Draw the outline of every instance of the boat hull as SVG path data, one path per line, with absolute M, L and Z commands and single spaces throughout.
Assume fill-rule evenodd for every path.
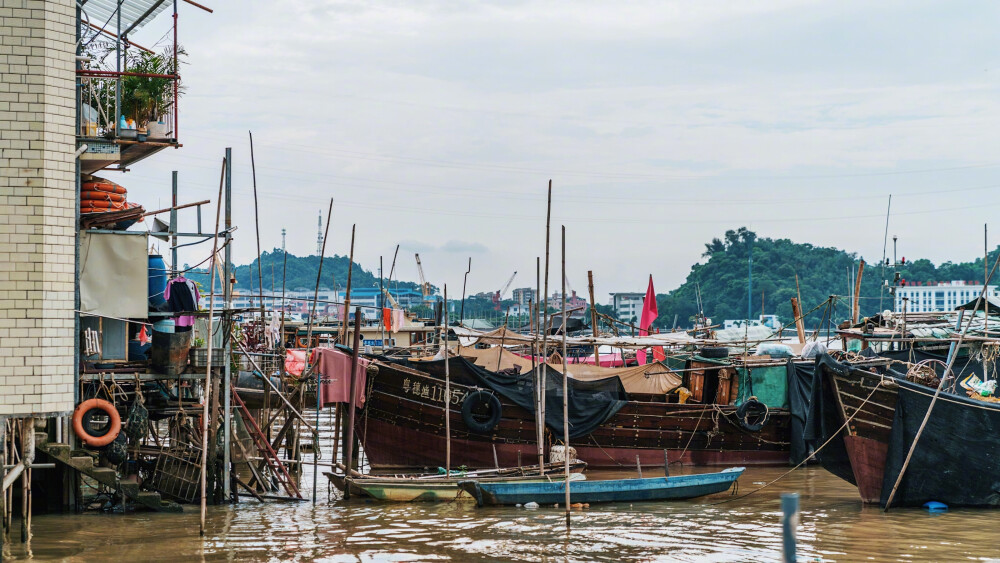
M 579 459 L 596 469 L 634 468 L 637 460 L 644 467 L 662 467 L 667 462 L 703 466 L 766 465 L 787 464 L 789 459 L 790 417 L 787 409 L 772 409 L 769 421 L 759 433 L 749 431 L 739 426 L 733 406 L 669 403 L 642 397 L 649 400 L 632 400 L 589 435 L 570 440 Z M 363 445 L 373 470 L 407 470 L 439 467 L 445 458 L 444 378 L 395 365 L 379 365 L 379 374 L 369 380 L 370 392 L 364 409 L 358 418 L 357 436 Z M 473 388 L 454 380 L 451 384 L 453 396 L 450 412 L 452 466 L 479 468 L 533 464 L 538 462 L 536 426 L 533 414 L 501 397 L 503 414 L 499 424 L 488 434 L 475 433 L 466 426 L 461 415 L 462 400 Z M 549 447 L 562 436 L 554 437 L 546 430 L 545 448 Z
M 639 502 L 648 501 L 683 500 L 724 492 L 743 474 L 745 468 L 739 467 L 716 473 L 676 476 L 661 478 L 628 479 L 570 482 L 570 503 Z M 534 502 L 540 505 L 565 503 L 565 483 L 490 483 L 466 481 L 459 485 L 476 498 L 479 505 L 513 505 Z
M 350 484 L 360 490 L 366 495 L 376 500 L 392 502 L 438 502 L 471 501 L 475 499 L 457 485 L 464 479 L 453 478 L 430 481 L 411 480 L 407 482 L 395 479 L 349 479 Z M 565 480 L 560 474 L 550 476 L 530 476 L 480 479 L 476 482 L 505 483 L 561 483 Z M 571 475 L 571 480 L 584 478 L 583 474 L 575 473 Z

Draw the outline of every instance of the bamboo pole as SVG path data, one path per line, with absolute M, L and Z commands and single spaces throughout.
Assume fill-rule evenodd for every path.
M 309 323 L 308 322 L 305 361 L 303 374 L 307 374 L 310 367 L 310 356 L 312 345 L 312 331 L 316 315 L 318 295 L 321 278 L 326 245 L 332 213 L 333 198 L 329 203 L 326 226 L 321 247 L 317 277 Z M 315 506 L 317 499 L 317 468 L 319 453 L 319 430 L 321 403 L 321 373 L 317 369 L 316 374 L 316 426 L 314 430 L 313 449 L 313 481 L 312 502 Z
M 802 317 L 801 307 L 797 298 L 793 297 L 791 299 L 791 305 L 796 327 L 797 336 L 800 344 L 804 344 L 805 340 L 804 323 Z
M 562 229 L 562 253 L 561 257 L 562 263 L 562 311 L 561 320 L 562 350 L 561 348 L 563 379 L 563 424 L 565 495 L 566 527 L 570 529 L 570 463 L 568 409 L 568 371 L 567 367 L 566 302 L 566 229 L 563 224 Z
M 591 305 L 591 313 L 592 333 L 595 338 L 598 337 L 598 320 L 596 308 L 593 274 L 592 270 L 588 270 L 588 286 Z M 594 348 L 595 366 L 600 367 L 599 345 L 595 343 Z
M 217 270 L 216 263 L 218 256 L 218 235 L 222 204 L 222 193 L 228 161 L 224 158 L 222 163 L 215 228 L 213 232 L 213 251 L 211 264 L 208 332 L 206 336 L 207 350 L 207 363 L 204 390 L 202 421 L 202 454 L 200 474 L 200 526 L 199 531 L 201 536 L 205 535 L 207 508 L 207 480 L 209 401 L 214 344 L 212 340 L 214 332 L 213 326 L 215 307 L 214 290 L 215 274 Z M 222 281 L 227 284 L 227 279 Z
M 541 369 L 539 386 L 541 390 L 540 403 L 540 420 L 544 426 L 545 419 L 546 401 L 545 391 L 547 380 L 548 348 L 547 347 L 547 335 L 549 328 L 548 303 L 548 289 L 549 273 L 550 251 L 550 230 L 551 218 L 552 182 L 550 178 L 548 185 L 546 224 L 544 291 L 542 298 L 543 316 L 541 358 Z
M 446 476 L 450 477 L 451 461 L 450 403 L 450 367 L 447 334 L 448 336 L 447 305 L 448 301 L 447 292 L 447 284 L 443 284 L 444 300 L 442 322 L 442 335 L 444 346 L 445 381 L 444 408 L 446 440 Z
M 347 283 L 345 291 L 344 312 L 345 318 L 341 320 L 341 329 L 338 338 L 338 342 L 344 342 L 346 345 L 347 329 L 347 325 L 350 315 L 350 297 L 352 286 L 352 278 L 354 250 L 356 223 L 352 227 L 351 242 L 349 256 Z M 354 322 L 358 322 L 357 316 Z
M 357 372 L 361 330 L 358 323 L 361 313 L 361 307 L 356 307 L 355 316 L 355 328 L 353 341 L 350 380 L 350 392 L 348 412 L 348 419 L 346 455 L 345 466 L 348 470 L 352 469 L 354 461 L 354 441 L 355 419 L 357 383 L 356 372 Z M 345 499 L 350 499 L 350 486 L 345 489 Z M 345 470 L 345 475 L 350 473 Z

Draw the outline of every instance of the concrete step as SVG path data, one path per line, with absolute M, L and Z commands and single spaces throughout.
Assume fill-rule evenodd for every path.
M 110 468 L 99 467 L 88 471 L 81 471 L 85 474 L 91 477 L 101 483 L 112 487 L 117 486 L 117 474 L 115 470 Z
M 86 471 L 94 469 L 94 459 L 89 456 L 75 456 L 68 459 L 68 465 L 79 471 Z
M 49 442 L 38 448 L 51 456 L 60 460 L 69 459 L 71 449 L 70 445 L 62 443 Z
M 139 491 L 135 497 L 135 501 L 153 510 L 168 512 L 182 512 L 182 506 L 171 501 L 163 500 L 161 496 L 158 492 L 148 491 Z

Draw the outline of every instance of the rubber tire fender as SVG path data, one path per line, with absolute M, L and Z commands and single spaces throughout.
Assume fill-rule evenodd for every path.
M 761 402 L 756 397 L 752 397 L 736 408 L 736 414 L 739 424 L 748 431 L 755 432 L 760 431 L 769 419 L 769 408 Z M 751 423 L 746 420 L 748 415 L 754 417 L 756 422 Z
M 698 353 L 699 356 L 711 359 L 719 359 L 728 358 L 729 354 L 729 349 L 726 347 L 703 347 Z
M 491 433 L 501 420 L 502 414 L 502 406 L 500 401 L 494 393 L 482 390 L 477 390 L 468 394 L 463 401 L 462 406 L 462 418 L 464 423 L 472 432 L 480 434 L 486 434 Z M 488 419 L 484 421 L 476 420 L 472 410 L 481 404 L 489 405 L 490 415 Z
M 101 447 L 106 446 L 116 439 L 122 428 L 121 418 L 115 407 L 108 401 L 97 398 L 91 398 L 79 404 L 74 411 L 72 422 L 75 434 L 87 445 L 93 447 Z M 83 425 L 84 415 L 92 410 L 100 410 L 109 416 L 109 429 L 104 435 L 96 436 L 89 434 Z

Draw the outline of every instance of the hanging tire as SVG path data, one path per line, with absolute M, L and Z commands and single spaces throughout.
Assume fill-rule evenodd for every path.
M 769 417 L 769 410 L 767 406 L 761 402 L 755 397 L 751 397 L 737 408 L 736 414 L 739 424 L 748 431 L 755 432 L 760 431 L 767 422 Z
M 462 415 L 463 421 L 472 432 L 482 434 L 487 434 L 493 431 L 501 419 L 502 413 L 502 405 L 496 395 L 490 392 L 480 390 L 469 393 L 464 400 L 462 406 Z
M 726 347 L 704 347 L 699 351 L 698 355 L 704 358 L 717 359 L 727 358 L 729 355 L 729 349 Z
M 80 403 L 75 409 L 72 420 L 74 431 L 85 444 L 92 447 L 101 447 L 106 446 L 116 439 L 121 431 L 122 425 L 121 418 L 113 404 L 103 399 L 93 398 Z M 96 432 L 91 428 L 91 423 L 95 414 L 104 413 L 109 419 L 107 424 L 101 429 Z

